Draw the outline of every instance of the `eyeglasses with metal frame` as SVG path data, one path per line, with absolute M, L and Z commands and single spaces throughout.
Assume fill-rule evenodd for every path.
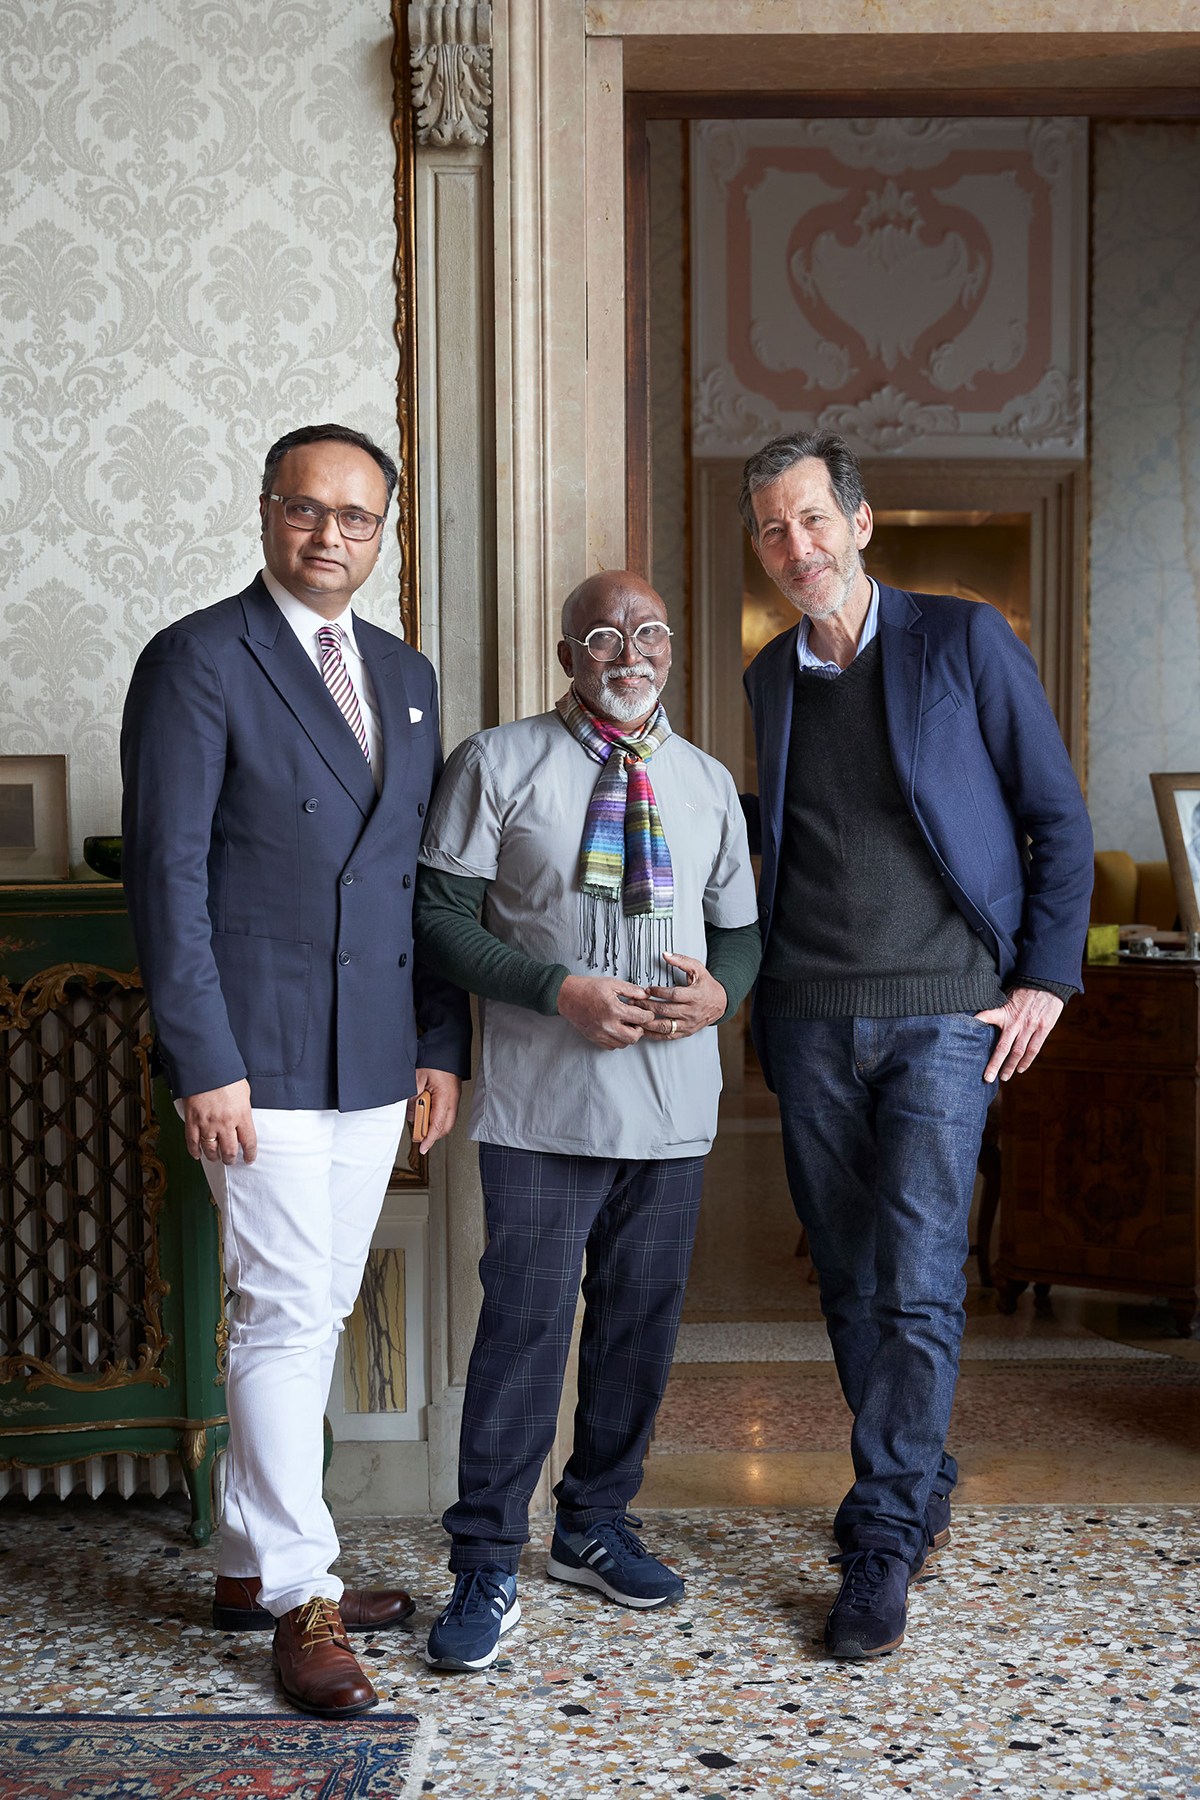
M 306 496 L 283 496 L 271 493 L 267 497 L 281 504 L 285 523 L 294 530 L 317 531 L 323 526 L 327 517 L 332 514 L 343 537 L 352 541 L 369 541 L 376 535 L 383 523 L 386 515 L 377 515 L 362 508 L 352 507 L 335 508 L 326 506 Z
M 664 624 L 651 620 L 642 622 L 632 633 L 625 633 L 614 627 L 595 627 L 582 639 L 566 634 L 568 640 L 584 647 L 596 662 L 613 662 L 620 656 L 627 641 L 632 642 L 640 653 L 651 658 L 662 657 L 666 652 L 674 632 Z

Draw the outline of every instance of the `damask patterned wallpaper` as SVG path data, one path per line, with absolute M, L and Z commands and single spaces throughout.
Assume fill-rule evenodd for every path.
M 387 0 L 131 0 L 0 0 L 0 615 L 5 652 L 0 677 L 0 751 L 70 754 L 73 857 L 85 834 L 119 829 L 118 729 L 128 675 L 139 649 L 166 621 L 241 588 L 257 567 L 255 518 L 263 451 L 275 436 L 299 423 L 335 418 L 366 429 L 396 451 L 390 40 Z M 389 530 L 380 567 L 360 597 L 360 611 L 395 629 L 397 549 Z
M 1089 704 L 1089 802 L 1098 848 L 1123 848 L 1139 859 L 1160 859 L 1164 853 L 1148 779 L 1151 770 L 1200 770 L 1200 126 L 1192 124 L 1100 124 L 1095 127 Z

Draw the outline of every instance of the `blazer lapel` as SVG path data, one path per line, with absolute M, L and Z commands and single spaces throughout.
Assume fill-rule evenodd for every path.
M 920 624 L 923 615 L 911 594 L 881 585 L 879 631 L 889 743 L 896 774 L 908 802 L 913 805 L 917 749 L 921 712 L 927 638 Z
M 241 598 L 247 627 L 243 640 L 316 749 L 366 817 L 374 810 L 377 794 L 368 761 L 316 668 L 259 578 Z
M 393 796 L 407 774 L 413 733 L 408 695 L 401 667 L 402 659 L 399 643 L 388 633 L 360 619 L 355 615 L 355 639 L 373 685 L 383 741 L 383 796 Z
M 762 702 L 763 715 L 768 734 L 763 768 L 764 790 L 760 800 L 776 850 L 781 842 L 785 787 L 797 662 L 796 644 L 799 630 L 797 625 L 785 633 L 773 646 L 777 653 L 773 664 L 764 682 Z

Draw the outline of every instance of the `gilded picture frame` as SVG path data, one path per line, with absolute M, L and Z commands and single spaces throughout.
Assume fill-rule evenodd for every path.
M 0 755 L 0 883 L 67 881 L 70 872 L 67 758 L 65 754 L 40 755 Z
M 1182 928 L 1189 933 L 1200 932 L 1200 772 L 1151 773 L 1150 779 L 1178 904 Z
M 396 242 L 393 270 L 395 293 L 394 335 L 397 351 L 396 407 L 399 442 L 399 477 L 396 495 L 396 529 L 400 548 L 399 611 L 404 640 L 419 650 L 421 646 L 418 516 L 416 477 L 417 429 L 417 383 L 415 293 L 415 131 L 413 119 L 407 0 L 392 0 L 393 139 L 395 148 L 394 211 Z

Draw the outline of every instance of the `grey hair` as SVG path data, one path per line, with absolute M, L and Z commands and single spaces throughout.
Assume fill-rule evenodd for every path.
M 758 543 L 758 525 L 753 505 L 753 496 L 776 480 L 797 463 L 810 458 L 821 460 L 826 466 L 835 500 L 840 510 L 851 521 L 866 498 L 858 458 L 841 437 L 831 431 L 796 431 L 772 438 L 745 462 L 738 509 L 754 542 Z

